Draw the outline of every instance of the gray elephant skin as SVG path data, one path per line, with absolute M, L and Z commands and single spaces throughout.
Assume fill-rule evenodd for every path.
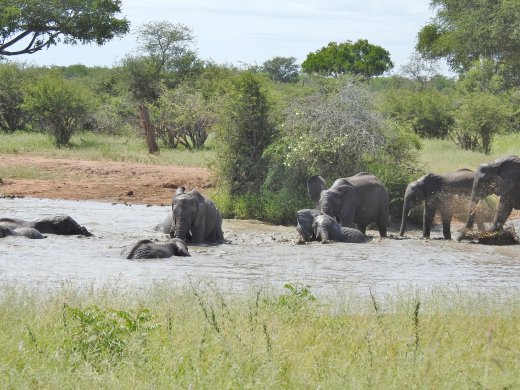
M 480 201 L 490 195 L 494 194 L 500 198 L 492 230 L 497 231 L 502 230 L 503 226 L 513 209 L 520 209 L 520 157 L 516 156 L 508 156 L 489 163 L 481 164 L 476 171 L 471 193 L 469 212 L 463 234 L 467 231 L 472 229 L 475 218 L 475 211 Z
M 367 242 L 367 237 L 357 229 L 346 227 L 341 227 L 335 219 L 314 209 L 302 209 L 297 212 L 297 225 L 296 229 L 304 241 L 320 241 L 324 242 L 333 241 L 349 243 L 362 243 Z
M 184 187 L 179 187 L 174 196 L 172 202 L 172 212 L 173 220 L 169 236 L 178 238 L 193 243 L 217 243 L 223 241 L 222 222 L 222 216 L 212 201 L 204 196 L 196 189 L 186 192 Z
M 73 219 L 67 215 L 58 215 L 54 216 L 41 218 L 35 221 L 28 221 L 12 218 L 0 218 L 0 225 L 13 229 L 24 227 L 35 229 L 41 233 L 44 233 L 60 235 L 80 235 L 89 237 L 93 235 L 83 226 L 81 226 Z
M 424 201 L 423 224 L 423 238 L 430 238 L 431 228 L 436 212 L 439 211 L 442 221 L 444 239 L 451 239 L 451 231 L 450 227 L 453 214 L 458 198 L 465 198 L 467 202 L 470 198 L 475 175 L 473 171 L 469 169 L 460 169 L 455 172 L 443 175 L 433 173 L 429 173 L 409 184 L 406 189 L 404 198 L 400 231 L 402 237 L 406 231 L 407 221 L 413 207 Z M 483 229 L 482 217 L 478 222 L 479 228 Z
M 9 236 L 21 236 L 32 239 L 41 239 L 46 238 L 39 231 L 33 228 L 25 227 L 17 227 L 13 229 L 6 226 L 0 225 L 0 239 Z
M 174 256 L 190 256 L 186 243 L 182 240 L 178 238 L 174 238 L 165 243 L 160 243 L 147 239 L 141 240 L 134 244 L 126 248 L 121 252 L 121 256 L 127 259 L 140 259 L 163 258 L 168 258 Z
M 167 234 L 171 233 L 173 221 L 173 216 L 171 211 L 171 209 L 169 213 L 162 223 L 159 224 L 154 227 L 154 230 L 157 231 Z
M 350 177 L 337 179 L 329 189 L 322 189 L 318 203 L 317 209 L 323 213 L 339 220 L 340 225 L 344 227 L 353 227 L 355 223 L 358 230 L 365 234 L 367 226 L 371 223 L 376 223 L 381 237 L 386 237 L 389 217 L 389 195 L 387 190 L 378 178 L 370 173 L 363 172 Z M 316 189 L 312 189 L 314 194 Z

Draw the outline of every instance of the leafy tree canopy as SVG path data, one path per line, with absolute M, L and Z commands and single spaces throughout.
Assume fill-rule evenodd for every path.
M 299 65 L 296 62 L 296 57 L 273 57 L 263 63 L 262 70 L 266 72 L 270 75 L 271 79 L 275 81 L 286 82 L 295 82 L 298 78 Z
M 453 71 L 463 73 L 470 69 L 476 61 L 480 61 L 484 59 L 492 59 L 497 67 L 497 72 L 501 72 L 513 82 L 518 84 L 520 65 L 520 3 L 516 0 L 470 0 L 462 2 L 458 0 L 433 0 L 430 5 L 437 10 L 436 17 L 419 31 L 416 48 L 425 58 L 434 59 L 445 58 Z
M 0 5 L 0 57 L 24 54 L 31 54 L 62 42 L 66 44 L 91 43 L 102 45 L 116 36 L 121 36 L 129 32 L 129 21 L 125 18 L 116 18 L 116 14 L 121 13 L 121 0 L 1 0 Z
M 343 43 L 330 42 L 328 45 L 315 52 L 308 54 L 306 59 L 302 64 L 303 71 L 307 73 L 317 73 L 329 76 L 335 76 L 348 73 L 362 76 L 367 79 L 371 77 L 381 75 L 385 72 L 393 68 L 393 64 L 390 59 L 390 55 L 388 51 L 379 46 L 371 44 L 366 40 L 362 39 L 355 42 L 348 41 Z

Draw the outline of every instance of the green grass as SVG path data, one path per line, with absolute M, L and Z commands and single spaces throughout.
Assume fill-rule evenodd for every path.
M 57 148 L 49 135 L 40 133 L 16 132 L 12 134 L 0 133 L 0 154 L 38 155 L 51 157 L 85 159 L 90 160 L 105 160 L 134 162 L 150 164 L 178 165 L 187 166 L 207 166 L 212 160 L 215 154 L 209 140 L 207 148 L 199 151 L 191 151 L 180 148 L 172 150 L 162 147 L 158 156 L 148 153 L 145 141 L 133 135 L 107 135 L 88 132 L 78 133 L 72 137 L 70 147 Z
M 503 135 L 496 137 L 493 142 L 491 152 L 488 156 L 482 153 L 468 151 L 460 149 L 456 144 L 451 141 L 445 140 L 430 140 L 428 139 L 422 140 L 422 148 L 419 152 L 419 160 L 425 171 L 438 173 L 440 174 L 452 172 L 462 168 L 468 168 L 474 170 L 482 163 L 489 162 L 501 157 L 520 154 L 520 132 L 515 134 Z
M 467 295 L 456 288 L 423 292 L 400 292 L 365 298 L 346 292 L 338 292 L 337 297 L 316 300 L 309 289 L 290 285 L 283 293 L 275 293 L 267 289 L 227 295 L 202 282 L 176 289 L 162 285 L 143 290 L 130 290 L 120 287 L 82 290 L 70 288 L 46 293 L 25 290 L 18 286 L 2 286 L 0 297 L 0 373 L 3 388 L 165 388 L 233 388 L 237 389 L 368 388 L 402 389 L 408 388 L 520 388 L 520 294 L 506 299 L 497 293 Z

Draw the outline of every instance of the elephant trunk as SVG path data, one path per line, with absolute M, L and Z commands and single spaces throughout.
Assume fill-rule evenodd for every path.
M 179 238 L 186 241 L 188 237 L 190 224 L 187 220 L 180 215 L 175 215 L 181 213 L 174 213 L 173 217 L 173 221 L 170 233 L 171 238 Z
M 468 216 L 465 227 L 465 230 L 471 230 L 473 227 L 476 213 L 476 209 L 479 203 L 479 199 L 472 197 L 470 203 Z
M 402 218 L 400 230 L 400 236 L 403 236 L 406 230 L 407 223 L 408 217 L 412 207 L 412 205 L 409 199 L 405 197 L 405 200 L 403 205 Z

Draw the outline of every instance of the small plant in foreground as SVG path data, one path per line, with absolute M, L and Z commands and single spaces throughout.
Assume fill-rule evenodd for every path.
M 101 308 L 96 306 L 91 306 L 83 308 L 69 306 L 65 304 L 63 310 L 63 317 L 64 327 L 68 334 L 65 340 L 64 349 L 72 356 L 77 355 L 97 367 L 103 360 L 111 364 L 116 363 L 123 356 L 131 335 L 138 335 L 143 344 L 149 332 L 159 328 L 161 324 L 149 324 L 155 317 L 148 309 L 142 308 L 135 311 L 125 311 Z

